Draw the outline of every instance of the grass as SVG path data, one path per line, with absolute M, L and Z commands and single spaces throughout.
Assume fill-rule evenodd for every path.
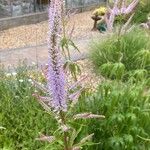
M 143 73 L 145 73 L 145 76 L 149 76 L 150 64 L 150 45 L 149 36 L 147 32 L 136 28 L 134 30 L 119 37 L 115 33 L 114 35 L 107 38 L 101 42 L 98 41 L 91 46 L 91 57 L 90 57 L 95 67 L 96 71 L 102 74 L 106 77 L 113 79 L 121 79 L 125 76 L 129 75 L 130 73 L 134 74 L 138 70 L 143 70 Z
M 137 9 L 136 10 L 134 17 L 133 16 L 133 21 L 132 22 L 137 24 L 138 23 L 142 23 L 147 21 L 148 14 L 150 13 L 150 1 L 148 0 L 141 0 L 139 5 Z
M 45 112 L 34 98 L 32 95 L 35 91 L 36 90 L 31 84 L 28 79 L 27 70 L 25 69 L 19 69 L 16 76 L 11 75 L 11 77 L 9 73 L 5 74 L 5 73 L 1 71 L 0 88 L 0 94 L 1 92 L 0 101 L 0 126 L 4 127 L 5 129 L 4 130 L 0 130 L 0 149 L 16 150 L 23 149 L 33 150 L 42 149 L 40 150 L 46 149 L 44 150 L 49 149 L 48 144 L 49 143 L 44 143 L 36 141 L 35 138 L 39 137 L 39 132 L 41 132 L 47 134 L 51 134 L 55 129 L 55 122 L 51 116 Z

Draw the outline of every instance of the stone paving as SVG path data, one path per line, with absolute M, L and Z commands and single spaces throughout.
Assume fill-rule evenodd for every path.
M 32 47 L 14 49 L 2 51 L 0 51 L 0 64 L 7 68 L 10 67 L 16 66 L 18 65 L 20 61 L 26 60 L 28 65 L 35 63 L 41 65 L 48 62 L 47 61 L 48 51 L 47 46 L 48 45 L 44 44 L 43 45 Z M 94 39 L 92 38 L 90 39 L 79 39 L 73 42 L 75 42 L 75 43 L 78 47 L 80 51 L 80 53 L 77 51 L 71 48 L 70 50 L 72 59 L 76 60 L 81 59 L 85 59 L 83 58 L 87 57 L 90 48 L 90 44 Z

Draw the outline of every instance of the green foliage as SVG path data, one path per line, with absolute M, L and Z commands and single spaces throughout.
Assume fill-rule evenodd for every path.
M 65 64 L 64 65 L 64 69 L 71 74 L 74 80 L 77 81 L 77 74 L 78 76 L 81 72 L 80 66 L 75 62 L 74 62 L 70 60 L 66 60 Z
M 139 29 L 135 29 L 130 32 L 125 34 L 118 37 L 118 35 L 114 34 L 115 35 L 109 37 L 102 41 L 93 44 L 91 50 L 91 59 L 95 66 L 95 69 L 99 72 L 103 74 L 103 75 L 112 79 L 122 79 L 127 76 L 124 74 L 127 74 L 137 70 L 139 71 L 140 69 L 142 70 L 144 69 L 147 73 L 149 76 L 150 64 L 150 42 L 148 34 L 146 32 Z
M 65 57 L 65 59 L 69 59 L 70 61 L 71 57 L 70 52 L 70 47 L 74 48 L 74 50 L 78 50 L 76 51 L 80 52 L 78 48 L 75 43 L 74 43 L 72 39 L 68 38 L 67 38 L 64 36 L 61 40 L 61 46 L 63 53 Z
M 93 132 L 95 136 L 94 137 L 94 142 L 99 144 L 89 148 L 87 147 L 84 149 L 95 150 L 148 150 L 150 146 L 149 137 L 150 139 L 150 120 L 148 119 L 150 116 L 150 91 L 146 92 L 146 86 L 144 82 L 141 82 L 137 84 L 126 83 L 116 82 L 117 81 L 109 82 L 108 81 L 101 84 L 95 93 L 91 93 L 91 96 L 85 97 L 80 99 L 80 103 L 78 105 L 78 111 L 90 111 L 93 113 L 103 114 L 106 118 L 103 120 L 89 120 L 84 123 L 86 132 Z M 138 138 L 142 136 L 144 138 Z
M 49 149 L 49 147 L 48 143 L 39 142 L 35 140 L 39 135 L 39 131 L 40 132 L 51 135 L 55 130 L 55 126 L 56 124 L 52 117 L 44 111 L 43 110 L 36 100 L 34 99 L 32 95 L 35 91 L 36 90 L 31 84 L 28 80 L 27 69 L 25 68 L 19 68 L 16 76 L 10 75 L 10 73 L 6 73 L 6 75 L 2 70 L 0 73 L 0 126 L 4 127 L 5 129 L 4 130 L 0 130 L 0 149 L 17 150 L 23 149 L 32 150 L 44 150 Z
M 108 62 L 108 63 L 103 64 L 100 68 L 102 74 L 107 76 L 107 77 L 119 79 L 120 80 L 124 74 L 125 70 L 125 68 L 124 64 L 120 63 L 122 62 L 116 63 L 112 63 Z
M 10 73 L 6 73 L 2 70 L 0 70 L 0 94 L 1 92 L 0 99 L 0 149 L 17 150 L 23 149 L 32 150 L 61 150 L 64 148 L 63 135 L 64 134 L 60 126 L 58 129 L 58 124 L 53 113 L 44 111 L 39 104 L 35 98 L 34 100 L 33 94 L 37 92 L 43 94 L 42 92 L 32 85 L 32 80 L 30 79 L 31 75 L 33 79 L 36 78 L 39 84 L 43 84 L 46 80 L 43 80 L 43 76 L 40 72 L 28 70 L 27 66 L 21 66 L 14 72 Z M 69 122 L 67 120 L 66 122 L 69 127 L 69 131 L 67 133 L 70 138 L 69 143 L 68 141 L 70 147 L 81 148 L 85 145 L 94 145 L 91 141 L 93 134 L 88 134 L 86 131 L 84 134 L 80 135 L 81 130 L 83 125 L 73 125 L 72 122 L 74 121 L 73 114 L 69 110 L 67 116 L 70 117 Z M 41 135 L 42 133 L 45 136 L 54 136 L 55 138 L 51 143 L 44 141 L 40 141 Z M 29 68 L 32 69 L 34 68 Z
M 80 52 L 80 51 L 76 45 L 73 41 L 72 38 L 72 34 L 74 30 L 74 26 L 72 29 L 70 35 L 67 35 L 66 32 L 66 27 L 65 20 L 63 20 L 63 36 L 60 43 L 64 57 L 65 57 L 65 61 L 66 61 L 64 65 L 64 69 L 69 73 L 71 74 L 75 81 L 77 80 L 77 76 L 80 72 L 80 68 L 78 64 L 76 62 L 72 61 L 71 54 L 71 48 L 72 48 L 77 51 Z
M 148 0 L 140 0 L 140 3 L 137 9 L 136 10 L 135 14 L 132 21 L 134 23 L 142 23 L 147 21 L 148 14 L 150 13 L 150 1 Z
M 150 145 L 149 141 L 150 135 L 149 121 L 150 113 L 150 92 L 145 82 L 139 82 L 135 84 L 131 84 L 131 82 L 125 84 L 117 81 L 115 82 L 103 82 L 98 88 L 96 92 L 91 92 L 83 91 L 81 95 L 78 103 L 74 106 L 72 112 L 66 114 L 70 116 L 77 113 L 90 112 L 97 114 L 101 114 L 106 116 L 104 120 L 98 119 L 81 119 L 73 122 L 71 118 L 67 124 L 71 127 L 71 132 L 68 132 L 70 138 L 69 142 L 69 146 L 80 147 L 84 150 L 114 150 L 127 150 L 132 149 L 136 150 L 143 149 L 148 149 Z M 0 149 L 17 150 L 23 149 L 34 150 L 62 150 L 63 145 L 62 132 L 56 130 L 57 124 L 52 115 L 45 112 L 34 98 L 32 95 L 37 89 L 32 86 L 29 79 L 29 75 L 34 75 L 38 80 L 43 82 L 41 75 L 28 71 L 26 67 L 24 68 L 19 68 L 16 76 L 5 73 L 1 70 L 0 75 L 1 78 L 0 83 L 0 132 Z M 45 142 L 34 140 L 39 137 L 40 133 L 47 135 L 54 135 L 57 139 L 51 144 Z M 139 81 L 144 71 L 141 73 L 134 72 L 134 76 L 139 76 Z M 122 68 L 123 64 L 116 64 L 116 66 Z M 93 142 L 89 141 L 93 135 Z M 115 69 L 114 73 L 118 72 Z

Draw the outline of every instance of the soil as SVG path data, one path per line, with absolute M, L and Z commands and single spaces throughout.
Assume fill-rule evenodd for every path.
M 79 85 L 83 85 L 82 86 L 93 90 L 97 88 L 97 87 L 101 82 L 105 80 L 101 75 L 97 75 L 94 70 L 93 67 L 94 69 L 92 62 L 88 59 L 83 59 L 85 60 L 80 60 L 76 62 L 80 67 L 81 71 L 81 75 L 80 73 L 77 77 L 78 81 L 83 78 L 85 79 L 79 83 L 81 84 Z M 71 85 L 75 82 L 74 81 L 72 77 L 71 76 L 67 77 L 72 80 L 70 81 L 74 82 Z

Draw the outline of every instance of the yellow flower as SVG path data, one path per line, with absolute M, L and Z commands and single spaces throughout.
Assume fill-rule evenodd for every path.
M 96 9 L 95 9 L 93 13 L 93 15 L 100 15 L 100 16 L 105 14 L 107 10 L 107 8 L 105 7 L 100 7 Z

